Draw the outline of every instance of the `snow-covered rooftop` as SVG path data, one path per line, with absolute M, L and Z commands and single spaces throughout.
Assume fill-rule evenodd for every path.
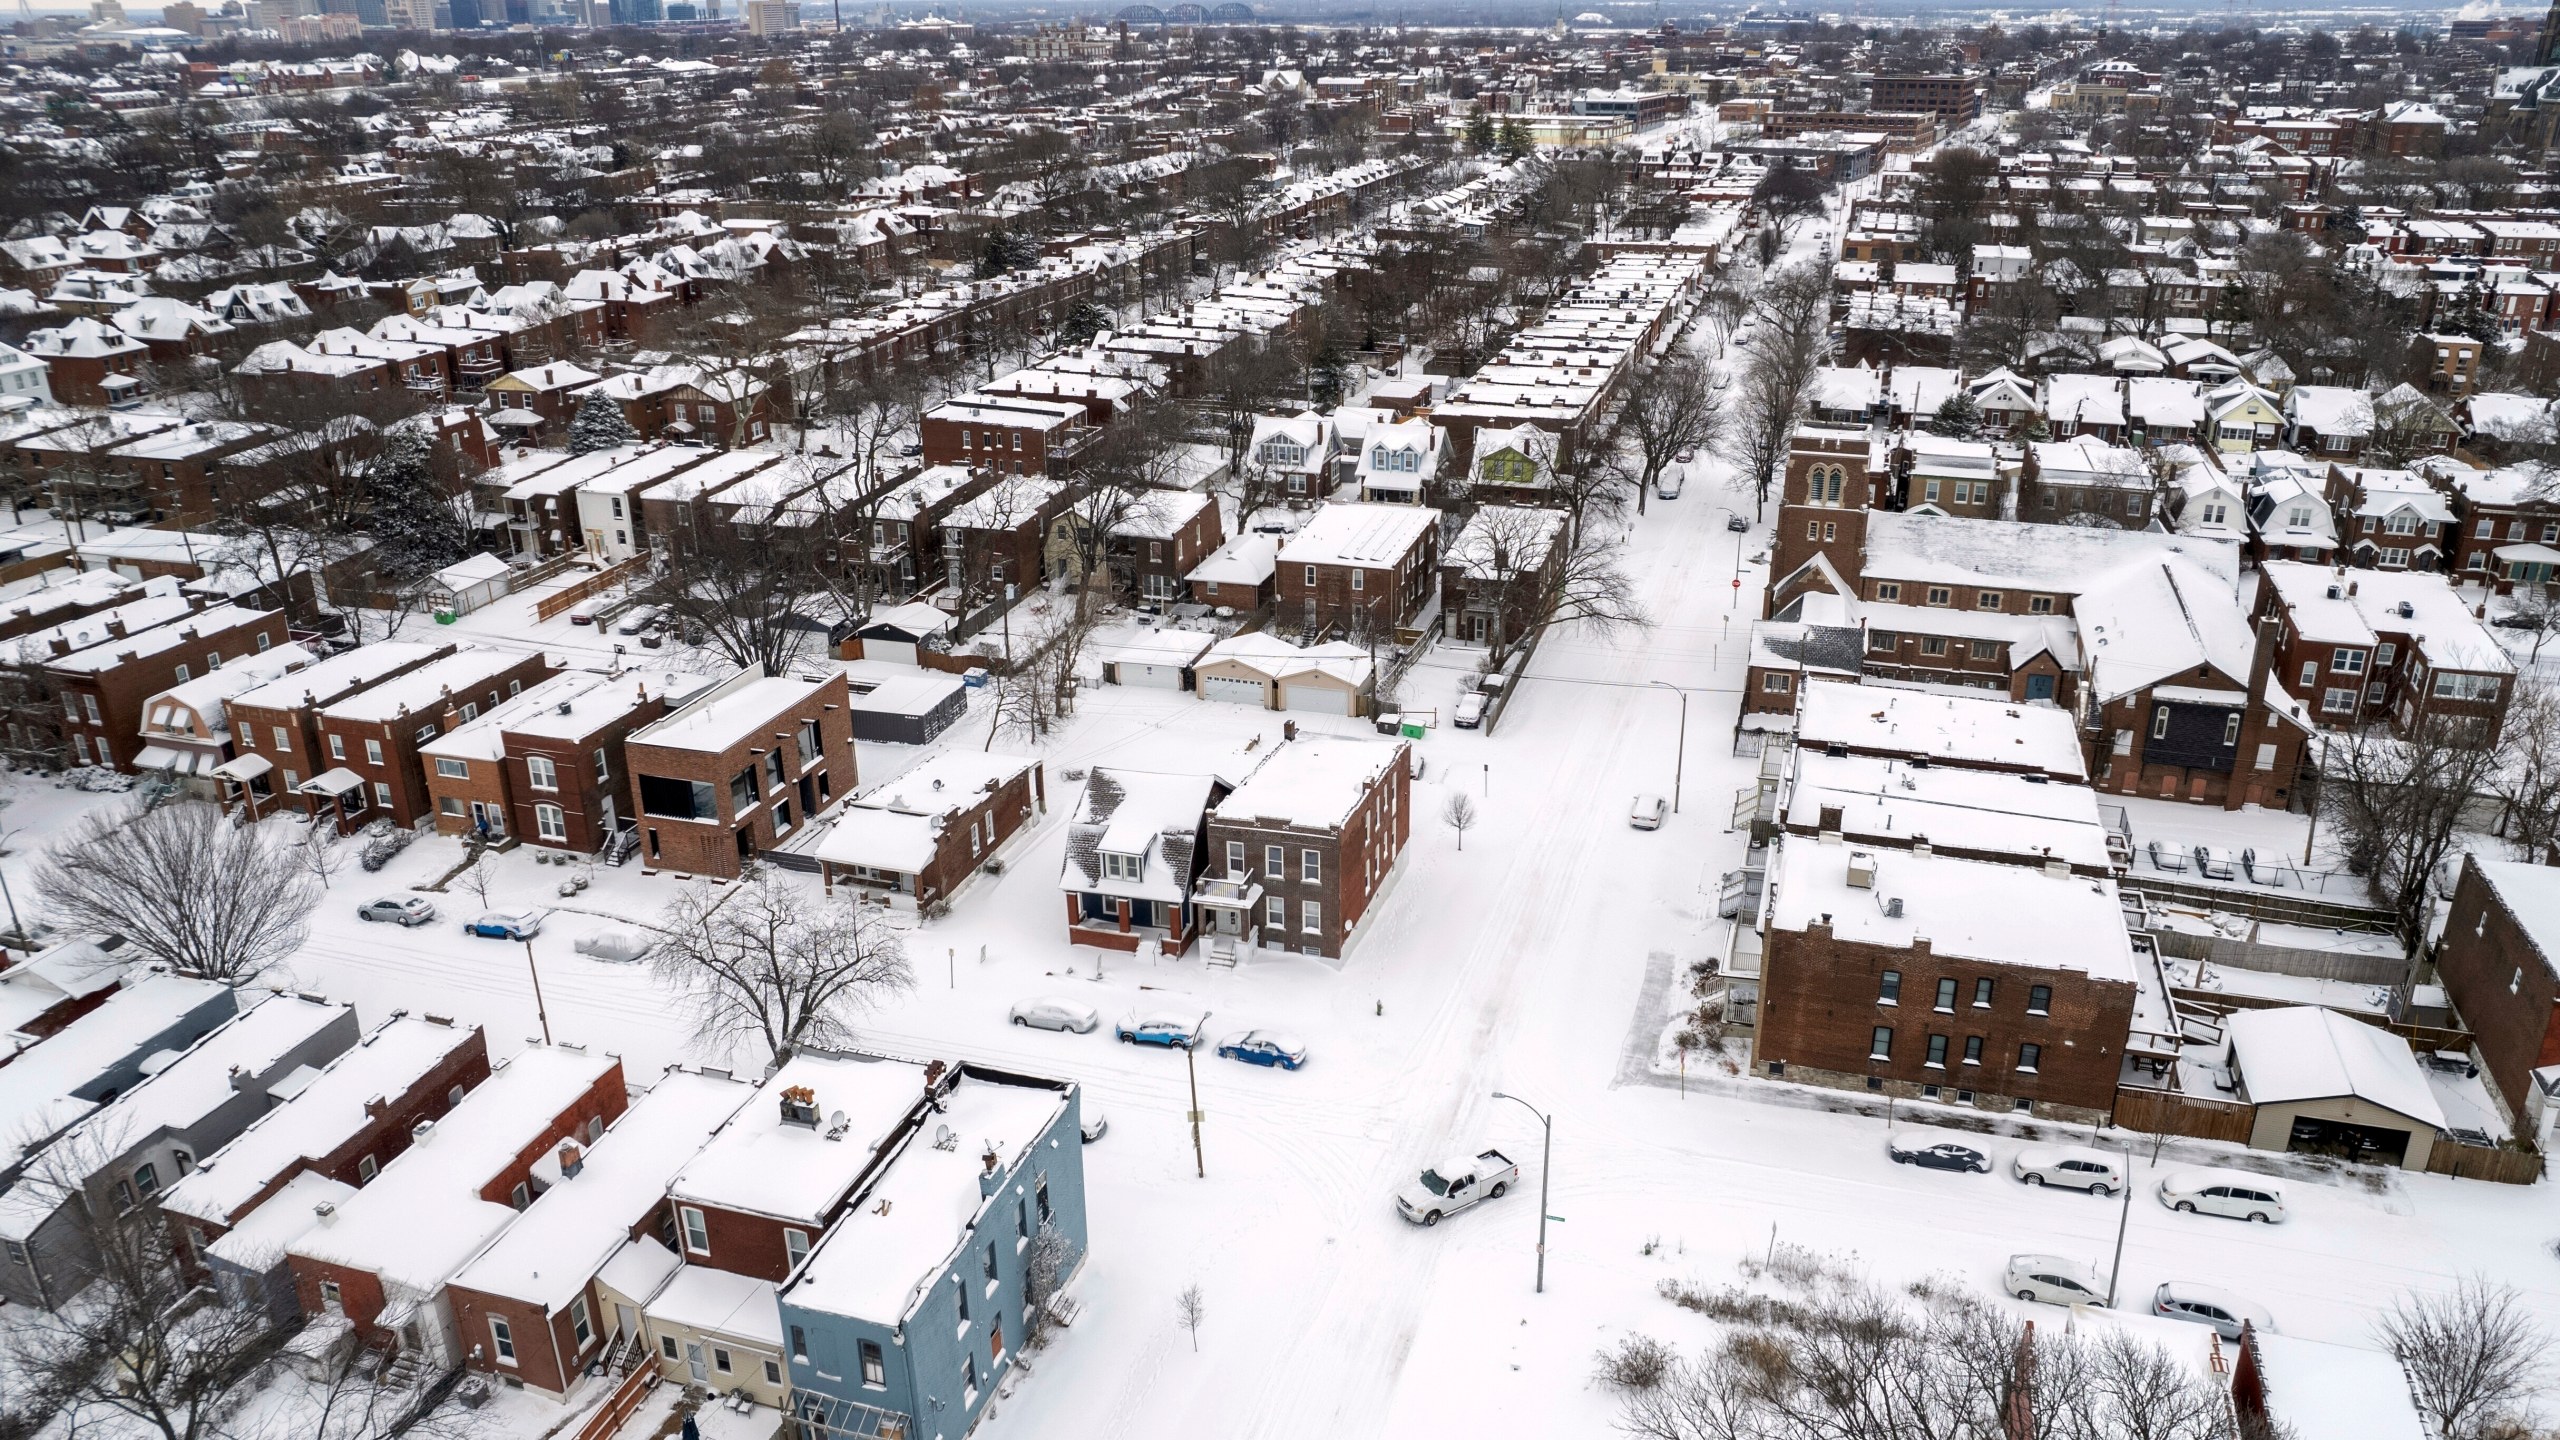
M 1788 836 L 1781 837 L 1768 874 L 1768 928 L 1797 932 L 1825 922 L 1840 941 L 1901 950 L 1926 939 L 1933 955 L 2040 969 L 2076 971 L 2097 980 L 2139 985 L 2143 968 L 2133 950 L 2114 881 L 2031 867 Z M 1872 885 L 1852 883 L 1853 869 L 1872 868 Z
M 34 1144 L 40 1143 L 96 1109 L 96 1102 L 76 1096 L 190 1014 L 227 993 L 219 983 L 157 973 L 121 989 L 94 1010 L 0 1066 L 0 1174 L 11 1170 Z M 176 1036 L 172 1049 L 191 1043 L 195 1035 Z
M 667 1192 L 678 1200 L 819 1227 L 872 1160 L 874 1150 L 925 1092 L 923 1063 L 877 1055 L 803 1053 L 786 1062 L 669 1183 Z M 821 1122 L 814 1128 L 785 1120 L 779 1103 L 782 1093 L 807 1088 Z M 833 1114 L 846 1115 L 850 1128 L 836 1139 L 827 1138 Z
M 1338 830 L 1378 784 L 1402 763 L 1408 747 L 1403 742 L 1343 737 L 1323 737 L 1284 742 L 1252 774 L 1211 811 L 1213 819 L 1236 824 L 1279 825 L 1321 831 Z
M 1953 764 L 2040 771 L 2063 779 L 2086 780 L 2085 762 L 2070 715 L 2058 709 L 2006 700 L 1828 681 L 1807 684 L 1802 691 L 1796 732 L 1800 744 L 1817 749 L 1836 744 L 1850 751 L 1915 756 Z
M 2317 1006 L 2290 1007 L 2235 1011 L 2225 1021 L 2231 1061 L 2251 1102 L 2262 1105 L 2353 1096 L 2438 1129 L 2447 1122 L 2406 1041 L 2391 1032 Z

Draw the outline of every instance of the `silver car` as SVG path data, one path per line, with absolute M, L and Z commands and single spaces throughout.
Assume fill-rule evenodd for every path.
M 2264 1307 L 2217 1287 L 2174 1281 L 2160 1285 L 2155 1292 L 2152 1313 L 2165 1318 L 2211 1325 L 2225 1340 L 2239 1340 L 2244 1324 L 2262 1332 L 2275 1332 L 2276 1327 Z
M 1089 1034 L 1099 1026 L 1099 1013 L 1094 1007 L 1069 998 L 1051 996 L 1028 999 L 1016 1003 L 1010 1010 L 1010 1022 L 1017 1026 Z
M 359 907 L 359 918 L 368 922 L 394 923 L 411 927 L 433 922 L 437 914 L 435 907 L 423 898 L 381 897 Z

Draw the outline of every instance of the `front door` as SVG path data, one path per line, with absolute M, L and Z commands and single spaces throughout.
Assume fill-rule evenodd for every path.
M 2055 678 L 2050 675 L 2039 674 L 2027 677 L 2025 699 L 2032 701 L 2042 700 L 2049 701 L 2055 696 Z
M 707 1383 L 709 1371 L 702 1345 L 695 1342 L 688 1342 L 683 1346 L 691 1380 L 698 1385 Z
M 626 1339 L 626 1343 L 637 1343 L 639 1336 L 638 1315 L 634 1307 L 617 1302 L 616 1306 L 617 1322 L 617 1329 Z

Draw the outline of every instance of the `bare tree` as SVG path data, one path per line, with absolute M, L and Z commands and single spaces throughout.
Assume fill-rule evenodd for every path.
M 1035 1345 L 1044 1337 L 1050 1318 L 1047 1310 L 1076 1268 L 1079 1257 L 1075 1244 L 1053 1222 L 1042 1221 L 1025 1254 L 1024 1275 L 1025 1321 L 1031 1343 Z
M 1579 621 L 1604 638 L 1624 627 L 1641 628 L 1650 623 L 1622 566 L 1622 549 L 1616 541 L 1599 541 L 1575 533 L 1567 515 L 1541 507 L 1489 506 L 1480 509 L 1449 548 L 1443 563 L 1464 568 L 1471 610 L 1482 596 L 1493 617 L 1487 646 L 1497 667 L 1515 645 L 1548 625 Z
M 1200 1285 L 1195 1282 L 1184 1289 L 1176 1298 L 1177 1322 L 1189 1332 L 1195 1353 L 1199 1350 L 1199 1331 L 1205 1319 L 1205 1302 Z
M 1462 853 L 1464 833 L 1478 822 L 1478 811 L 1473 799 L 1461 790 L 1452 790 L 1444 804 L 1442 819 L 1457 835 L 1457 848 Z
M 315 879 L 324 891 L 330 888 L 330 879 L 343 865 L 346 857 L 339 848 L 333 805 L 330 810 L 313 814 L 295 838 L 291 851 L 293 860 Z
M 2315 798 L 2350 872 L 2366 877 L 2398 923 L 2402 942 L 2414 953 L 2429 933 L 2435 871 L 2450 852 L 2466 812 L 2476 800 L 2492 793 L 2505 747 L 2483 743 L 2465 717 L 2420 715 L 2406 739 L 2377 728 L 2320 735 Z
M 824 632 L 814 611 L 831 590 L 825 575 L 833 548 L 818 526 L 753 521 L 717 512 L 697 499 L 673 528 L 658 570 L 640 589 L 642 598 L 671 614 L 687 636 L 736 667 L 781 674 Z
M 2526 855 L 2540 858 L 2560 845 L 2560 690 L 2544 683 L 2520 679 L 2511 697 L 2501 732 L 2507 761 L 2492 783 L 2506 810 L 2500 833 Z
M 1621 432 L 1633 443 L 1638 459 L 1637 512 L 1645 513 L 1648 492 L 1681 454 L 1710 446 L 1721 432 L 1724 416 L 1720 399 L 1712 384 L 1712 366 L 1698 356 L 1682 352 L 1663 361 L 1635 379 L 1621 416 Z
M 37 866 L 36 882 L 55 921 L 81 930 L 123 936 L 143 952 L 183 974 L 236 983 L 251 979 L 300 947 L 321 888 L 310 871 L 290 853 L 294 838 L 270 826 L 236 825 L 217 806 L 183 801 L 135 815 L 96 812 L 54 845 Z
M 2513 1288 L 2477 1275 L 2464 1278 L 2450 1294 L 2409 1292 L 2393 1303 L 2376 1324 L 2376 1338 L 2401 1362 L 2418 1403 L 2448 1440 L 2473 1440 L 2526 1410 L 2538 1387 L 2551 1337 Z
M 1807 417 L 1815 375 L 1828 356 L 1829 284 L 1821 266 L 1803 265 L 1779 272 L 1762 289 L 1752 306 L 1758 327 L 1742 348 L 1746 357 L 1733 424 L 1727 428 L 1729 453 L 1762 514 L 1791 448 L 1794 430 Z
M 725 1049 L 753 1041 L 779 1062 L 805 1046 L 840 1044 L 852 1038 L 854 1019 L 884 998 L 912 988 L 914 975 L 901 938 L 878 908 L 813 899 L 766 867 L 750 879 L 721 891 L 702 883 L 687 883 L 658 922 L 663 936 L 654 949 L 657 974 L 691 1004 L 699 1037 L 708 1046 Z

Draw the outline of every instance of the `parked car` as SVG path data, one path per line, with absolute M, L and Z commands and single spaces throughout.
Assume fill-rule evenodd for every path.
M 1970 1173 L 1990 1173 L 1993 1167 L 1989 1157 L 1977 1150 L 1954 1142 L 1941 1141 L 1932 1143 L 1916 1137 L 1908 1138 L 1898 1134 L 1889 1141 L 1889 1153 L 1897 1163 Z
M 412 927 L 428 923 L 436 918 L 437 912 L 434 906 L 423 898 L 382 897 L 362 905 L 358 912 L 361 919 L 368 922 L 387 922 Z
M 2010 1257 L 2006 1269 L 2003 1290 L 2021 1299 L 2060 1305 L 2106 1306 L 2104 1281 L 2091 1266 L 2060 1257 L 2037 1254 L 2017 1254 Z
M 1737 513 L 1729 513 L 1726 520 L 1726 529 L 1730 532 L 1739 533 L 1746 532 L 1749 528 L 1748 522 Z
M 576 626 L 589 626 L 595 623 L 595 615 L 592 607 L 582 607 L 572 611 L 569 617 L 572 624 Z
M 1166 1048 L 1192 1049 L 1199 1044 L 1207 1016 L 1190 1017 L 1165 1011 L 1126 1016 L 1116 1027 L 1117 1038 L 1123 1043 L 1150 1045 Z
M 1489 700 L 1483 692 L 1470 690 L 1461 695 L 1456 705 L 1453 722 L 1456 727 L 1470 729 L 1480 728 Z
M 2012 1162 L 2013 1175 L 2027 1185 L 2083 1189 L 2101 1197 L 2114 1194 L 2126 1185 L 2121 1159 L 2108 1152 L 2084 1146 L 2032 1146 L 2019 1152 Z
M 2179 1212 L 2209 1214 L 2270 1224 L 2281 1222 L 2287 1215 L 2282 1183 L 2264 1176 L 2201 1170 L 2182 1170 L 2169 1173 L 2160 1180 L 2157 1192 L 2162 1203 Z
M 1082 1143 L 1089 1144 L 1099 1140 L 1108 1131 L 1108 1117 L 1099 1107 L 1088 1105 L 1082 1108 L 1080 1114 L 1080 1128 Z
M 2220 880 L 2233 880 L 2237 873 L 2232 853 L 2209 845 L 2199 844 L 2193 847 L 2195 867 L 2201 877 Z
M 1291 1036 L 1272 1031 L 1254 1030 L 1229 1038 L 1218 1046 L 1215 1053 L 1220 1057 L 1258 1065 L 1296 1071 L 1306 1062 L 1308 1052 L 1303 1042 Z
M 1666 469 L 1657 478 L 1655 489 L 1657 499 L 1668 500 L 1678 498 L 1682 489 L 1682 473 L 1677 469 Z
M 2264 1333 L 2277 1331 L 2270 1314 L 2260 1305 L 2219 1288 L 2175 1280 L 2161 1285 L 2155 1291 L 2151 1313 L 2166 1318 L 2211 1325 L 2224 1339 L 2238 1341 L 2244 1323 Z
M 1660 828 L 1668 815 L 1668 804 L 1661 796 L 1652 794 L 1639 794 L 1633 800 L 1628 818 L 1632 827 L 1641 830 L 1652 831 Z
M 2154 839 L 2146 843 L 2146 850 L 2155 869 L 2171 872 L 2183 872 L 2188 868 L 2186 857 L 2177 846 Z
M 1694 448 L 1685 448 L 1676 453 L 1677 464 L 1686 465 L 1696 462 L 1696 452 Z
M 648 955 L 655 944 L 651 934 L 640 930 L 616 927 L 603 930 L 576 940 L 573 947 L 577 953 L 617 963 L 635 963 Z
M 637 635 L 659 619 L 662 613 L 659 607 L 644 605 L 633 608 L 624 614 L 615 627 L 616 633 L 624 635 Z
M 1095 1007 L 1070 998 L 1052 996 L 1032 998 L 1016 1003 L 1010 1010 L 1010 1023 L 1019 1026 L 1088 1034 L 1099 1026 L 1099 1015 Z
M 1399 1213 L 1408 1221 L 1434 1227 L 1446 1215 L 1502 1195 L 1520 1180 L 1518 1166 L 1497 1149 L 1488 1149 L 1472 1156 L 1458 1155 L 1425 1169 L 1415 1180 L 1400 1188 L 1395 1196 Z
M 535 910 L 505 911 L 490 910 L 463 924 L 466 933 L 482 937 L 518 940 L 530 938 L 539 932 L 543 919 L 542 913 Z

